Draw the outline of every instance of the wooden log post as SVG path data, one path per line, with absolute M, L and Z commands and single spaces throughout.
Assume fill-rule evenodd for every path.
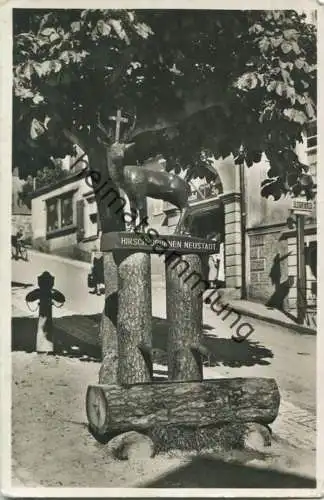
M 207 350 L 202 344 L 202 292 L 209 286 L 202 276 L 202 264 L 200 254 L 213 253 L 217 250 L 217 243 L 207 240 L 179 235 L 153 237 L 146 234 L 144 238 L 139 233 L 111 232 L 103 235 L 101 248 L 103 252 L 113 251 L 118 268 L 118 316 L 117 320 L 119 367 L 118 383 L 125 384 L 147 382 L 152 375 L 151 338 L 152 327 L 151 298 L 150 253 L 165 254 L 166 272 L 167 315 L 170 328 L 168 343 L 169 357 L 169 379 L 173 380 L 202 381 L 202 355 L 207 355 Z M 176 247 L 176 251 L 171 250 Z
M 171 254 L 165 258 L 166 268 L 166 300 L 167 318 L 169 325 L 168 348 L 168 375 L 170 380 L 200 381 L 203 377 L 202 368 L 202 354 L 206 354 L 202 343 L 202 295 L 201 287 L 197 285 L 197 281 L 202 280 L 202 264 L 200 255 L 193 254 L 177 255 L 175 256 Z
M 112 251 L 103 253 L 105 289 L 105 302 L 100 327 L 99 336 L 101 347 L 102 361 L 99 373 L 99 384 L 112 384 L 117 383 L 118 373 L 118 350 L 117 319 L 118 297 L 117 291 L 118 287 L 117 266 L 114 260 Z
M 118 306 L 117 321 L 118 343 L 118 384 L 131 384 L 149 382 L 153 375 L 152 354 L 152 316 L 151 293 L 151 263 L 149 254 L 140 252 L 117 252 L 118 278 Z
M 86 407 L 88 420 L 91 428 L 97 435 L 111 435 L 133 430 L 141 432 L 149 431 L 157 426 L 178 426 L 190 428 L 216 427 L 241 422 L 255 422 L 265 425 L 272 423 L 278 415 L 280 400 L 278 387 L 274 379 L 268 378 L 232 378 L 210 380 L 199 382 L 159 382 L 123 387 L 116 385 L 92 385 L 88 387 L 86 399 Z
M 123 199 L 118 196 L 119 192 L 118 188 L 113 181 L 108 168 L 114 168 L 114 162 L 109 151 L 104 144 L 96 144 L 97 146 L 88 148 L 88 154 L 90 169 L 85 178 L 85 182 L 94 192 L 98 210 L 100 230 L 102 232 L 101 245 L 103 237 L 113 231 L 125 231 L 125 224 L 121 215 L 123 207 Z M 117 383 L 118 375 L 118 354 L 117 311 L 118 306 L 117 287 L 117 266 L 113 256 L 113 252 L 101 247 L 104 252 L 103 258 L 104 266 L 105 296 L 105 303 L 99 333 L 99 339 L 101 344 L 102 356 L 102 362 L 99 373 L 99 383 Z

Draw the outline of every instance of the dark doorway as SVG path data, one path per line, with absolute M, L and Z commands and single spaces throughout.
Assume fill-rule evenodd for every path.
M 199 207 L 195 207 L 195 210 L 188 214 L 188 228 L 192 236 L 203 238 L 207 238 L 211 234 L 219 234 L 222 241 L 224 238 L 224 211 L 223 205 L 211 208 L 207 211 L 206 208 L 202 208 L 200 212 Z
M 188 214 L 187 223 L 188 233 L 192 236 L 206 239 L 206 238 L 210 239 L 216 237 L 220 242 L 224 242 L 225 233 L 224 214 L 224 209 L 223 204 L 217 204 L 219 205 L 208 208 L 195 206 Z M 203 277 L 206 281 L 209 281 L 210 273 L 210 257 L 207 255 L 202 257 Z

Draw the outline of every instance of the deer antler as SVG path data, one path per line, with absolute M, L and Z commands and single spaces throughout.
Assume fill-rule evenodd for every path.
M 111 145 L 109 144 L 100 137 L 98 135 L 97 138 L 98 142 L 106 147 L 108 147 Z
M 109 137 L 109 133 L 103 124 L 101 120 L 100 111 L 98 111 L 97 114 L 97 123 L 98 127 L 101 131 L 106 137 Z
M 131 126 L 128 130 L 125 135 L 125 140 L 122 142 L 129 142 L 131 135 L 135 128 L 137 121 L 137 117 L 136 112 L 135 112 L 132 125 Z

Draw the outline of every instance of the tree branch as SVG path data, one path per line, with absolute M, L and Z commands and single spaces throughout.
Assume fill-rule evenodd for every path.
M 113 73 L 110 79 L 109 84 L 112 89 L 118 84 L 119 79 L 122 75 L 124 71 L 125 71 L 132 60 L 135 54 L 135 50 L 133 46 L 128 46 L 125 50 L 116 70 Z
M 71 141 L 73 144 L 77 144 L 85 153 L 87 151 L 88 147 L 85 143 L 80 136 L 80 133 L 74 129 L 73 128 L 70 130 L 66 128 L 63 128 L 63 133 L 67 139 Z
M 198 96 L 196 99 L 192 98 L 184 101 L 183 108 L 175 113 L 169 113 L 168 116 L 160 116 L 153 120 L 149 120 L 141 125 L 138 125 L 130 135 L 128 139 L 133 140 L 139 135 L 148 132 L 152 132 L 162 130 L 174 126 L 200 112 L 205 111 L 214 107 L 218 107 L 221 108 L 225 115 L 230 116 L 230 111 L 226 103 L 224 96 L 216 95 L 215 97 L 216 92 L 210 92 L 210 95 L 206 95 L 203 91 L 197 91 Z
M 133 132 L 135 129 L 137 121 L 137 116 L 136 113 L 133 119 L 133 122 L 131 126 L 128 131 L 127 131 L 125 135 L 125 140 L 124 138 L 123 142 L 129 142 L 130 138 L 131 137 Z
M 51 118 L 55 124 L 59 124 L 62 128 L 61 129 L 66 138 L 72 142 L 73 144 L 77 144 L 84 152 L 89 149 L 89 145 L 90 137 L 85 134 L 79 130 L 76 130 L 75 127 L 65 126 L 66 122 L 63 117 L 57 111 L 57 103 L 63 100 L 59 93 L 56 89 L 52 87 L 50 92 L 47 91 L 45 94 L 47 99 L 47 102 L 51 112 Z M 49 125 L 51 121 L 50 119 Z
M 103 124 L 101 120 L 100 111 L 98 111 L 97 114 L 97 124 L 99 129 L 100 129 L 108 138 L 109 134 L 107 130 Z

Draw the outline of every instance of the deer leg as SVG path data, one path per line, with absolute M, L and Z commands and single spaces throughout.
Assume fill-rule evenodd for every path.
M 138 226 L 137 226 L 140 232 L 145 232 L 145 229 L 148 224 L 147 220 L 146 207 L 145 198 L 144 201 L 142 199 L 139 203 L 138 209 L 139 211 L 139 222 Z
M 180 212 L 180 216 L 176 227 L 174 233 L 174 234 L 178 234 L 180 235 L 185 233 L 185 221 L 187 210 L 188 212 L 189 205 L 186 206 L 181 208 Z
M 129 198 L 130 210 L 131 220 L 129 221 L 127 221 L 127 225 L 128 231 L 135 231 L 136 226 L 136 222 L 138 211 L 137 201 L 135 196 L 130 196 L 129 194 Z

